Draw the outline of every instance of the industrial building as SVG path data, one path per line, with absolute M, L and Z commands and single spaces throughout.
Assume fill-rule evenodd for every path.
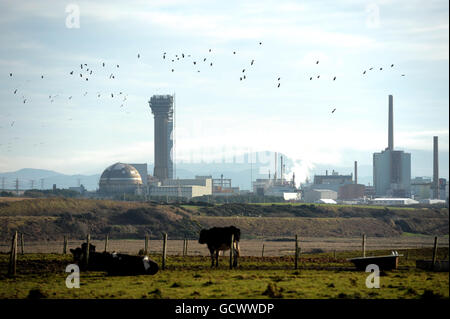
M 340 200 L 351 200 L 360 199 L 364 198 L 365 194 L 365 189 L 366 189 L 365 185 L 357 184 L 347 184 L 340 187 L 339 186 L 338 193 L 338 197 L 336 197 Z
M 240 193 L 240 188 L 238 187 L 232 187 L 232 180 L 230 179 L 223 178 L 223 174 L 221 174 L 221 177 L 217 179 L 212 179 L 212 195 L 215 196 L 226 196 L 239 195 Z
M 388 147 L 380 153 L 373 153 L 373 179 L 376 196 L 403 197 L 410 197 L 411 191 L 411 154 L 403 151 L 398 151 L 394 150 L 393 125 L 393 96 L 389 95 L 388 135 Z
M 314 175 L 313 183 L 302 183 L 301 187 L 303 192 L 305 193 L 309 190 L 318 189 L 322 189 L 331 190 L 337 193 L 341 186 L 353 184 L 353 174 L 347 175 L 341 175 L 336 171 L 333 170 L 331 174 L 332 175 L 328 174 L 328 170 L 326 170 L 324 175 Z
M 195 179 L 167 179 L 159 183 L 158 185 L 149 187 L 149 196 L 164 196 L 182 198 L 190 199 L 196 197 L 208 195 L 212 195 L 212 179 L 208 177 L 196 176 Z
M 326 189 L 309 189 L 304 192 L 304 194 L 303 198 L 305 202 L 314 203 L 318 202 L 321 200 L 326 199 L 337 200 L 337 192 L 332 190 Z
M 411 180 L 411 197 L 416 200 L 428 199 L 432 198 L 432 180 L 431 178 L 423 177 L 415 177 L 415 178 Z
M 301 194 L 295 184 L 295 174 L 292 175 L 292 179 L 289 181 L 284 178 L 285 172 L 285 165 L 283 162 L 283 156 L 280 156 L 280 172 L 279 177 L 277 177 L 278 169 L 277 165 L 278 155 L 279 154 L 275 153 L 275 168 L 273 178 L 271 178 L 270 171 L 267 179 L 256 179 L 252 184 L 253 193 L 259 196 L 273 196 L 293 199 L 294 198 L 301 199 Z
M 99 193 L 103 195 L 130 194 L 137 195 L 142 194 L 142 186 L 143 184 L 141 176 L 136 168 L 128 164 L 122 163 L 115 163 L 104 170 L 100 178 L 99 185 Z
M 374 205 L 387 206 L 395 206 L 408 205 L 419 204 L 419 201 L 414 200 L 410 198 L 375 198 L 370 201 L 370 203 Z
M 174 97 L 170 95 L 153 95 L 149 101 L 149 105 L 154 115 L 154 153 L 155 157 L 154 168 L 154 173 L 153 175 L 161 181 L 173 178 L 173 141 Z

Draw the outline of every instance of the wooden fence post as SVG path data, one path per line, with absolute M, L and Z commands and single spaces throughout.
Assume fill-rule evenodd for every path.
M 233 267 L 233 263 L 234 247 L 234 234 L 231 235 L 230 250 L 230 255 L 229 264 L 231 270 Z
M 298 244 L 298 236 L 296 233 L 295 238 L 295 263 L 294 261 L 295 265 L 295 269 L 298 269 L 298 251 L 299 253 Z
M 87 234 L 87 239 L 86 237 L 87 244 L 87 248 L 85 257 L 85 261 L 86 269 L 88 268 L 89 260 L 90 243 L 90 234 Z
M 363 257 L 366 257 L 366 236 L 367 235 L 363 234 L 362 239 L 362 253 Z
M 149 237 L 148 235 L 145 235 L 145 243 L 144 254 L 147 255 L 148 255 L 148 251 Z
M 109 234 L 106 234 L 105 241 L 105 245 L 104 252 L 107 252 L 108 242 L 109 238 Z
M 262 257 L 264 257 L 264 250 L 265 246 L 263 243 L 262 248 L 261 258 Z
M 24 255 L 24 237 L 22 232 L 20 237 L 21 241 L 21 255 Z
M 433 269 L 436 262 L 437 254 L 438 238 L 439 237 L 435 237 L 434 240 L 433 254 L 432 257 L 431 270 Z
M 166 261 L 167 245 L 167 233 L 164 233 L 163 236 L 163 244 L 162 261 L 162 270 L 164 270 L 166 265 Z
M 64 235 L 63 248 L 63 254 L 67 254 L 67 243 L 68 245 L 67 237 L 68 236 Z
M 16 274 L 17 254 L 17 237 L 18 235 L 17 230 L 14 234 L 12 242 L 10 256 L 10 260 L 8 270 L 8 275 L 15 276 Z

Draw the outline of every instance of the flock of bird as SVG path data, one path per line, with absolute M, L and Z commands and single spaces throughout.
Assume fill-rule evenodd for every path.
M 112 81 L 115 80 L 119 73 L 120 65 L 118 64 L 107 65 L 104 61 L 95 66 L 82 63 L 78 67 L 68 71 L 68 75 L 74 78 L 78 78 L 81 82 L 88 82 L 97 75 L 107 74 L 107 79 Z M 171 72 L 175 72 L 176 68 L 175 66 L 178 60 L 192 65 L 197 73 L 201 72 L 200 65 L 205 65 L 211 69 L 214 65 L 214 56 L 213 51 L 210 47 L 205 55 L 196 59 L 191 54 L 183 53 L 179 53 L 169 56 L 167 52 L 162 53 L 162 60 L 173 64 L 169 68 Z M 96 91 L 95 95 L 99 98 L 103 95 L 109 96 L 113 99 L 120 99 L 120 108 L 124 107 L 128 95 L 122 91 L 116 92 L 103 93 Z M 246 65 L 242 65 L 242 70 L 239 75 L 239 81 L 244 81 L 248 79 L 249 70 L 253 68 L 255 64 L 255 59 L 249 59 Z M 60 94 L 51 94 L 47 97 L 52 104 Z M 320 74 L 308 75 L 310 81 L 317 80 L 321 78 Z M 374 70 L 375 66 L 362 71 L 362 76 L 367 76 L 369 72 Z M 281 76 L 277 75 L 276 88 L 281 88 Z M 12 94 L 17 95 L 21 93 L 19 88 L 14 88 Z M 29 99 L 23 94 L 21 101 L 25 104 Z M 336 81 L 338 77 L 334 75 L 329 80 Z M 335 113 L 336 107 L 332 106 L 331 114 Z M 15 77 L 11 71 L 8 76 L 12 79 Z M 141 54 L 137 52 L 137 60 L 141 59 Z M 74 96 L 71 95 L 66 98 L 71 101 Z M 16 121 L 12 121 L 9 126 L 13 127 Z M 238 51 L 232 51 L 232 55 L 236 55 Z M 44 74 L 42 74 L 39 79 L 44 80 Z M 314 65 L 318 65 L 321 61 L 317 60 Z M 84 91 L 83 96 L 87 95 L 89 91 Z M 390 64 L 390 68 L 394 68 L 394 64 Z M 383 71 L 383 67 L 379 67 L 379 71 Z M 262 42 L 259 42 L 259 46 L 262 46 Z M 100 68 L 103 72 L 98 72 Z M 406 74 L 401 74 L 402 78 Z

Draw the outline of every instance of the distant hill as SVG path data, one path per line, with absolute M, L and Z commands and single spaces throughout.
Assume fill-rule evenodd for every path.
M 43 189 L 48 189 L 52 188 L 53 184 L 56 184 L 58 188 L 65 188 L 78 186 L 79 181 L 87 190 L 96 190 L 98 187 L 98 182 L 101 174 L 87 175 L 83 175 L 79 174 L 75 175 L 68 175 L 49 170 L 29 168 L 25 168 L 14 172 L 0 173 L 0 183 L 3 177 L 4 179 L 6 189 L 15 189 L 15 182 L 17 178 L 19 181 L 19 189 L 30 189 L 33 183 L 35 189 L 41 189 L 42 181 L 43 179 Z

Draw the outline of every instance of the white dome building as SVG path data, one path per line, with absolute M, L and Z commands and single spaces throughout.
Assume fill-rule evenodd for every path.
M 132 166 L 128 164 L 122 163 L 116 163 L 105 169 L 100 178 L 99 185 L 99 192 L 102 194 L 114 195 L 115 194 L 141 194 L 143 182 L 141 177 L 137 169 Z

